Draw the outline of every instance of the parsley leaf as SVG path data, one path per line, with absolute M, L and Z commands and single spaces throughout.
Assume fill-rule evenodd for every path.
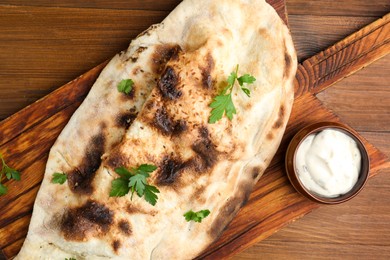
M 240 86 L 242 87 L 244 83 L 251 84 L 256 81 L 256 78 L 249 74 L 245 74 L 242 76 L 237 78 L 237 80 Z
M 251 94 L 249 89 L 245 88 L 241 88 L 244 93 L 249 97 L 250 97 L 250 93 Z
M 124 94 L 129 94 L 131 91 L 134 84 L 133 80 L 131 79 L 123 79 L 125 80 L 121 80 L 117 87 L 118 91 L 121 92 L 126 93 Z
M 212 109 L 209 119 L 209 123 L 213 124 L 222 118 L 225 113 L 229 120 L 232 120 L 234 114 L 236 114 L 236 110 L 231 96 L 234 84 L 237 79 L 239 84 L 242 91 L 249 97 L 251 93 L 249 89 L 244 87 L 243 88 L 244 84 L 252 84 L 256 80 L 253 76 L 249 74 L 245 74 L 239 77 L 238 76 L 238 70 L 239 66 L 237 64 L 236 70 L 232 72 L 228 77 L 227 81 L 228 85 L 222 90 L 220 94 L 215 97 L 210 105 Z
M 60 173 L 56 172 L 55 174 L 54 172 L 51 182 L 55 184 L 62 184 L 60 185 L 64 184 L 67 179 L 67 175 L 64 173 Z
M 150 204 L 154 206 L 156 204 L 158 197 L 156 194 L 161 192 L 154 186 L 149 185 L 145 185 L 144 196 L 146 201 L 150 203 Z
M 153 165 L 143 164 L 138 167 L 138 171 L 143 172 L 150 173 L 156 170 L 157 168 L 157 167 Z
M 213 101 L 210 105 L 211 108 L 213 108 L 209 119 L 209 123 L 214 123 L 221 119 L 222 118 L 224 113 L 226 113 L 226 115 L 230 120 L 233 118 L 233 114 L 236 114 L 236 110 L 233 103 L 232 99 L 231 94 L 216 96 Z
M 10 167 L 6 164 L 4 159 L 1 153 L 0 152 L 0 157 L 2 166 L 0 172 L 0 196 L 6 194 L 8 190 L 8 188 L 4 185 L 1 182 L 3 178 L 3 174 L 9 180 L 13 179 L 17 181 L 20 181 L 20 172 Z
M 131 191 L 131 199 L 133 198 L 133 194 L 136 193 L 140 197 L 144 197 L 147 202 L 154 206 L 156 203 L 158 198 L 156 194 L 160 192 L 155 186 L 149 185 L 147 180 L 150 176 L 149 174 L 157 169 L 157 167 L 153 165 L 143 164 L 136 168 L 127 169 L 124 167 L 120 167 L 115 169 L 116 173 L 122 177 L 116 179 L 112 181 L 111 186 L 110 197 L 118 197 L 123 196 L 127 194 Z
M 7 192 L 8 188 L 2 184 L 0 182 L 0 196 L 3 195 L 5 195 Z
M 145 173 L 140 173 L 131 177 L 129 182 L 128 185 L 131 188 L 132 194 L 133 197 L 133 193 L 136 191 L 138 196 L 141 197 L 144 195 L 145 187 L 145 185 L 147 182 L 146 178 L 149 177 L 149 174 Z
M 111 184 L 112 186 L 109 196 L 112 197 L 120 197 L 124 196 L 128 193 L 130 189 L 128 186 L 128 180 L 124 178 L 119 178 L 114 180 L 113 180 Z
M 195 212 L 191 210 L 187 212 L 182 216 L 184 216 L 186 221 L 188 222 L 192 220 L 193 221 L 201 223 L 203 219 L 209 215 L 210 213 L 211 212 L 207 209 L 205 210 L 201 210 L 197 212 Z
M 6 176 L 8 180 L 13 179 L 19 181 L 20 181 L 20 173 L 14 169 L 11 168 L 7 166 L 5 167 L 6 169 Z
M 237 64 L 236 71 L 231 72 L 231 73 L 228 78 L 227 81 L 229 85 L 229 86 L 233 86 L 236 79 L 237 79 L 238 66 Z
M 117 174 L 124 178 L 128 178 L 127 179 L 131 177 L 132 175 L 132 173 L 128 171 L 125 167 L 118 167 L 120 168 L 116 168 L 115 171 Z
M 75 260 L 77 259 L 72 257 L 70 258 L 65 258 L 65 260 Z

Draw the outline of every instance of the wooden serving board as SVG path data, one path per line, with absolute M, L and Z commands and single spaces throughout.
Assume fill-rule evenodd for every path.
M 319 121 L 341 121 L 338 117 L 328 109 L 316 98 L 316 94 L 338 81 L 390 52 L 390 14 L 373 23 L 299 65 L 295 83 L 295 100 L 293 110 L 281 146 L 263 177 L 258 182 L 247 203 L 241 210 L 220 238 L 203 253 L 202 257 L 212 259 L 232 256 L 274 233 L 285 225 L 308 213 L 319 206 L 298 194 L 289 183 L 284 170 L 284 156 L 286 148 L 293 135 L 304 126 Z M 0 198 L 0 248 L 4 258 L 11 258 L 17 254 L 26 236 L 35 198 L 42 179 L 49 150 L 68 120 L 84 99 L 95 80 L 106 63 L 103 63 L 33 104 L 10 117 L 0 123 L 0 151 L 12 167 L 22 171 L 22 178 L 20 182 L 10 181 L 4 182 L 9 188 L 9 193 Z M 364 141 L 369 152 L 371 163 L 371 177 L 381 169 L 390 166 L 385 156 L 368 142 Z M 269 0 L 282 18 L 287 22 L 284 0 Z

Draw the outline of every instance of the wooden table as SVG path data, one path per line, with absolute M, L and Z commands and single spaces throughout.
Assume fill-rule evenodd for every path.
M 127 47 L 129 40 L 145 28 L 145 19 L 147 24 L 159 22 L 180 0 L 154 1 L 150 0 L 142 1 L 90 1 L 90 3 L 73 0 L 67 2 L 43 0 L 30 1 L 14 0 L 0 1 L 0 120 L 12 114 Z M 342 205 L 322 207 L 247 250 L 237 255 L 236 259 L 323 258 L 366 258 L 384 259 L 390 257 L 390 170 L 386 170 L 369 181 L 368 185 L 358 197 Z M 346 122 L 357 130 L 390 157 L 390 57 L 389 55 L 337 84 L 319 95 L 320 99 Z M 322 1 L 287 0 L 290 25 L 300 61 L 313 55 L 369 23 L 390 12 L 390 2 L 386 0 L 371 1 L 359 0 L 344 0 L 338 3 L 330 0 Z M 132 21 L 128 17 L 129 9 L 139 9 L 136 13 L 138 18 Z M 150 9 L 147 16 L 142 9 Z

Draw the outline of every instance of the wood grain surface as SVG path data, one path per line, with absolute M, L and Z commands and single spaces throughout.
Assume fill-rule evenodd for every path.
M 64 4 L 57 1 L 35 1 L 31 4 L 24 1 L 1 1 L 0 6 L 0 73 L 0 116 L 4 118 L 111 56 L 126 46 L 131 38 L 147 27 L 148 23 L 159 22 L 178 1 L 135 1 L 113 1 L 88 2 L 68 1 Z M 389 180 L 387 171 L 371 181 L 361 195 L 346 204 L 322 208 L 237 256 L 237 258 L 307 258 L 332 256 L 352 258 L 358 256 L 385 258 L 390 255 L 388 238 L 389 224 Z M 386 57 L 318 95 L 325 104 L 341 115 L 341 119 L 354 127 L 372 142 L 389 154 L 390 97 L 389 90 L 389 58 Z M 388 1 L 376 1 L 374 5 L 361 1 L 343 1 L 336 6 L 328 1 L 292 1 L 286 1 L 289 12 L 289 22 L 298 52 L 301 61 L 332 44 L 390 11 Z M 26 152 L 11 148 L 27 141 L 22 137 L 10 145 L 9 155 L 30 179 L 23 184 L 22 190 L 27 190 L 27 196 L 19 196 L 17 191 L 12 195 L 16 202 L 9 204 L 0 202 L 2 228 L 11 221 L 14 228 L 7 230 L 0 228 L 0 241 L 5 241 L 11 237 L 16 239 L 6 247 L 5 254 L 12 255 L 24 239 L 11 231 L 26 228 L 29 218 L 28 214 L 20 214 L 16 220 L 10 214 L 15 205 L 25 205 L 25 213 L 31 205 L 28 199 L 35 196 L 38 189 L 32 185 L 38 181 L 33 172 L 43 172 L 45 156 L 38 151 L 48 148 L 52 143 L 39 144 L 45 138 L 40 130 L 52 127 L 53 134 L 63 126 L 55 121 L 72 113 L 79 103 L 67 107 L 65 99 L 60 107 L 63 114 L 34 121 L 34 117 L 26 117 L 25 124 L 19 130 L 8 127 L 2 129 L 12 129 L 6 134 L 0 133 L 0 139 L 20 133 L 43 119 L 42 128 L 33 128 L 38 141 L 31 144 L 29 151 L 38 162 L 23 166 L 23 161 L 17 160 Z M 267 189 L 261 186 L 262 181 L 270 187 L 290 187 L 278 173 L 280 169 L 271 167 L 258 186 L 247 206 L 266 210 L 255 214 L 265 214 L 267 207 L 275 201 L 269 197 L 260 204 L 250 204 L 259 196 L 267 196 Z M 248 235 L 251 241 L 259 240 L 271 234 L 261 230 L 264 224 L 257 225 L 258 231 Z M 290 203 L 301 198 L 287 188 L 285 198 L 279 203 Z M 294 113 L 292 118 L 298 120 L 309 120 L 311 114 Z M 309 101 L 301 98 L 299 102 L 314 102 L 313 106 L 319 103 L 314 99 Z M 289 218 L 282 212 L 278 219 Z M 236 225 L 243 226 L 249 223 L 240 223 L 238 218 Z M 16 184 L 10 183 L 12 190 L 16 190 Z M 227 231 L 227 237 L 235 234 Z M 61 96 L 67 98 L 66 91 Z M 300 214 L 298 209 L 294 214 Z

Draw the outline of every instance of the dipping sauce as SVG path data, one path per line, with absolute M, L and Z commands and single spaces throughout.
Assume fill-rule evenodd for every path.
M 295 159 L 295 165 L 297 174 L 299 179 L 306 189 L 322 197 L 333 198 L 346 193 L 351 190 L 356 183 L 358 179 L 361 168 L 361 155 L 356 142 L 351 137 L 336 129 L 325 129 L 320 132 L 310 135 L 302 142 L 298 148 Z

